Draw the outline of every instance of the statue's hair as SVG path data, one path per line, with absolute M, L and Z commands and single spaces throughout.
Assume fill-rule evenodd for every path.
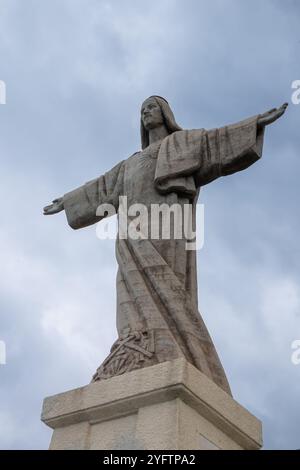
M 182 130 L 182 128 L 177 124 L 173 113 L 169 104 L 166 99 L 160 96 L 154 95 L 148 98 L 154 98 L 157 103 L 161 109 L 165 125 L 169 133 L 170 134 L 176 131 Z M 141 136 L 141 144 L 143 150 L 149 145 L 149 133 L 144 126 L 141 116 L 140 126 Z

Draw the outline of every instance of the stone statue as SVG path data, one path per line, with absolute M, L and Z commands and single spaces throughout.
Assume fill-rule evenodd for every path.
M 55 214 L 64 210 L 69 224 L 75 230 L 96 223 L 104 217 L 96 214 L 99 204 L 110 203 L 118 212 L 120 196 L 127 196 L 128 205 L 138 203 L 150 208 L 150 204 L 184 205 L 189 204 L 192 208 L 192 222 L 195 223 L 195 210 L 200 188 L 218 178 L 246 169 L 261 157 L 265 127 L 278 119 L 285 112 L 287 104 L 235 124 L 212 130 L 183 130 L 176 122 L 172 111 L 167 101 L 160 96 L 150 96 L 141 106 L 141 150 L 118 164 L 108 172 L 59 198 L 44 208 L 44 215 Z M 117 321 L 118 339 L 113 345 L 109 355 L 93 376 L 93 381 L 101 380 L 133 370 L 183 356 L 224 390 L 231 394 L 226 376 L 210 336 L 198 310 L 197 289 L 196 251 L 186 249 L 186 240 L 172 236 L 168 239 L 156 238 L 125 239 L 118 237 L 116 241 L 116 255 L 118 264 L 117 285 Z

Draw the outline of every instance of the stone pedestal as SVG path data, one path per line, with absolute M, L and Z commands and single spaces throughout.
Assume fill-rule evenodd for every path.
M 248 449 L 259 449 L 262 444 L 261 422 L 257 419 L 197 369 L 182 358 L 142 369 L 50 397 L 46 398 L 43 405 L 42 420 L 54 430 L 49 449 L 101 449 L 106 450 L 143 449 L 147 450 Z

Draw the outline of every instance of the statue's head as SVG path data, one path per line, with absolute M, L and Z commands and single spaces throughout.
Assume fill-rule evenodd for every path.
M 159 96 L 151 96 L 143 102 L 141 109 L 141 139 L 142 149 L 146 148 L 149 144 L 149 130 L 153 129 L 162 125 L 165 126 L 169 134 L 182 129 L 176 122 L 174 115 L 167 101 L 163 98 Z

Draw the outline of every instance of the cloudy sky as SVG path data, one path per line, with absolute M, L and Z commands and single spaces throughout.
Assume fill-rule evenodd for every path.
M 300 78 L 300 3 L 296 0 L 110 0 L 0 0 L 0 80 L 6 81 L 7 105 L 0 105 L 1 216 L 0 221 L 0 339 L 7 344 L 7 365 L 0 365 L 0 449 L 47 449 L 52 431 L 39 421 L 43 397 L 87 384 L 115 339 L 115 285 L 116 265 L 113 241 L 98 241 L 94 227 L 75 232 L 67 226 L 64 213 L 48 218 L 42 216 L 42 207 L 53 199 L 99 175 L 139 149 L 139 111 L 142 100 L 153 93 L 165 96 L 170 102 L 178 122 L 184 128 L 219 127 L 265 111 L 286 101 L 290 102 L 286 115 L 266 130 L 263 159 L 246 171 L 219 180 L 202 189 L 201 202 L 205 204 L 205 245 L 198 255 L 200 309 L 215 342 L 237 400 L 263 421 L 265 448 L 300 448 L 299 422 L 300 367 L 291 362 L 291 343 L 300 337 L 299 230 L 300 106 L 291 104 L 291 82 Z

